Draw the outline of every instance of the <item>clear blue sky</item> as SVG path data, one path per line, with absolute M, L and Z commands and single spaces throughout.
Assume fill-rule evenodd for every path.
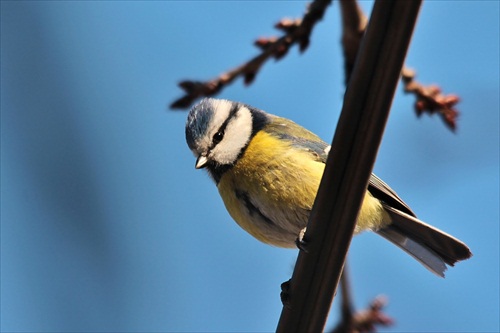
M 181 79 L 209 79 L 255 55 L 254 38 L 276 34 L 271 26 L 282 17 L 301 17 L 307 3 L 303 1 L 160 1 L 144 2 L 92 1 L 1 1 L 1 331 L 64 332 L 193 331 L 274 331 L 281 311 L 280 284 L 290 277 L 298 251 L 269 247 L 251 238 L 230 219 L 214 186 L 203 171 L 193 169 L 195 161 L 184 140 L 185 112 L 169 112 L 166 106 L 182 94 L 175 84 Z M 376 235 L 364 234 L 353 239 L 349 260 L 356 306 L 363 307 L 376 295 L 385 293 L 390 301 L 387 311 L 397 322 L 388 332 L 499 331 L 499 1 L 427 1 L 422 8 L 406 64 L 418 70 L 418 81 L 441 84 L 445 92 L 461 95 L 459 128 L 455 135 L 447 130 L 438 117 L 414 116 L 412 96 L 404 95 L 399 87 L 374 171 L 391 185 L 412 207 L 421 218 L 469 243 L 475 257 L 449 270 L 445 280 L 433 276 L 408 256 Z M 244 102 L 292 119 L 330 141 L 339 115 L 344 90 L 338 7 L 335 2 L 313 32 L 310 48 L 301 56 L 295 47 L 283 61 L 267 63 L 250 88 L 238 81 L 219 96 Z M 338 310 L 334 304 L 330 322 L 336 322 Z M 372 3 L 362 2 L 368 13 Z

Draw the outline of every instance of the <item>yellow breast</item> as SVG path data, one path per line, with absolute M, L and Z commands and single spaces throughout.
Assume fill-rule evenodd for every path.
M 260 241 L 273 245 L 283 247 L 295 247 L 295 241 L 301 229 L 305 228 L 324 169 L 324 164 L 313 159 L 309 152 L 292 147 L 287 141 L 278 139 L 261 130 L 254 136 L 243 155 L 233 167 L 223 174 L 218 184 L 218 188 L 227 210 L 235 221 L 244 229 Z M 383 209 L 379 201 L 367 193 L 358 221 L 357 232 L 369 228 L 375 228 L 381 224 L 383 219 L 382 213 Z

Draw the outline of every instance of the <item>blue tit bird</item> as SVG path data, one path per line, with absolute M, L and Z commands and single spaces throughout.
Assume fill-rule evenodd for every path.
M 186 141 L 196 158 L 196 169 L 205 168 L 216 184 L 226 208 L 233 219 L 245 230 L 260 241 L 274 246 L 290 248 L 295 246 L 298 237 L 305 229 L 322 176 L 330 146 L 313 133 L 287 119 L 270 114 L 248 105 L 226 100 L 205 98 L 189 111 L 186 126 Z M 355 234 L 367 230 L 371 230 L 392 242 L 412 256 L 432 272 L 443 277 L 448 263 L 451 267 L 458 261 L 470 258 L 471 252 L 465 244 L 452 236 L 419 220 L 407 204 L 386 184 L 376 176 L 372 174 L 356 223 Z

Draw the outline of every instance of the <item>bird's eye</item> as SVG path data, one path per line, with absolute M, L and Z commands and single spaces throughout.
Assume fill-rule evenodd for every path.
M 224 136 L 224 132 L 223 131 L 219 131 L 215 133 L 213 137 L 213 143 L 214 145 L 219 143 L 221 140 L 222 142 L 222 140 Z

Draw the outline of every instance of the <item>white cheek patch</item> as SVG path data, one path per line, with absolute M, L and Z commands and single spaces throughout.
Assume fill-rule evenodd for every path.
M 250 110 L 245 107 L 241 107 L 228 123 L 224 133 L 224 138 L 211 152 L 211 158 L 221 164 L 231 164 L 235 162 L 242 149 L 247 145 L 252 131 L 252 118 Z

